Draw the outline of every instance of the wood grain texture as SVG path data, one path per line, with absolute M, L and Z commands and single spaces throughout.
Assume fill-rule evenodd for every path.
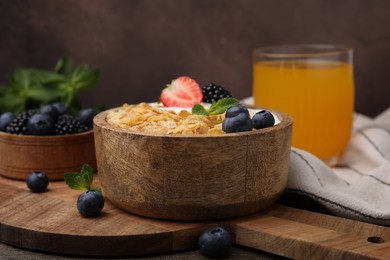
M 0 241 L 15 246 L 52 253 L 91 256 L 133 256 L 168 253 L 197 247 L 197 238 L 206 227 L 218 225 L 223 226 L 231 232 L 235 244 L 261 250 L 290 258 L 303 259 L 390 259 L 390 228 L 332 216 L 291 208 L 276 204 L 266 210 L 246 217 L 213 221 L 169 221 L 146 218 L 127 213 L 115 207 L 107 200 L 101 216 L 89 219 L 83 218 L 77 213 L 76 200 L 81 191 L 70 190 L 62 181 L 50 182 L 48 191 L 40 194 L 31 193 L 23 182 L 0 177 Z
M 285 189 L 287 182 L 291 142 L 292 121 L 290 117 L 284 113 L 273 111 L 282 119 L 280 123 L 272 127 L 239 133 L 220 135 L 163 135 L 145 134 L 115 127 L 106 122 L 107 110 L 96 116 L 94 120 L 96 151 L 99 175 L 104 193 L 116 206 L 129 212 L 149 217 L 186 220 L 227 218 L 247 215 L 263 209 L 273 204 Z
M 25 180 L 29 173 L 33 171 L 44 171 L 50 180 L 62 180 L 65 172 L 78 172 L 83 164 L 87 163 L 96 169 L 96 161 L 93 130 L 82 133 L 70 135 L 52 136 L 41 136 L 19 135 L 10 134 L 0 131 L 0 175 L 14 179 Z

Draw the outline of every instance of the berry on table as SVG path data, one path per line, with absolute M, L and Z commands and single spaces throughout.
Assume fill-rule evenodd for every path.
M 160 96 L 160 100 L 165 107 L 173 107 L 192 108 L 196 104 L 201 104 L 203 97 L 202 91 L 200 87 L 196 81 L 187 76 L 181 76 L 174 80 L 163 89 Z
M 15 117 L 11 112 L 6 112 L 0 115 L 0 131 L 5 131 L 7 126 L 8 126 Z
M 26 179 L 26 183 L 28 187 L 32 192 L 37 193 L 42 192 L 46 190 L 48 185 L 48 178 L 46 174 L 40 171 L 34 171 L 30 173 Z
M 95 217 L 99 215 L 102 210 L 104 206 L 104 199 L 101 193 L 97 191 L 93 190 L 87 190 L 78 197 L 77 204 L 77 208 L 80 214 L 84 217 Z
M 203 98 L 203 102 L 208 103 L 212 103 L 224 98 L 231 97 L 233 97 L 232 96 L 229 91 L 226 90 L 226 89 L 219 85 L 212 83 L 209 84 L 202 87 Z
M 78 114 L 78 119 L 81 123 L 86 125 L 87 126 L 92 127 L 93 125 L 93 118 L 96 116 L 97 112 L 95 109 L 91 108 L 83 108 L 85 109 L 81 109 Z
M 209 257 L 218 258 L 226 257 L 229 255 L 232 242 L 232 239 L 229 233 L 226 229 L 216 226 L 218 227 L 212 227 L 207 229 L 202 233 L 198 239 L 198 245 L 200 250 L 202 254 Z
M 275 120 L 271 112 L 270 112 L 266 110 L 263 110 L 258 112 L 252 117 L 253 127 L 256 129 L 266 128 L 267 127 L 272 126 L 275 124 Z
M 54 122 L 51 116 L 47 114 L 40 113 L 36 113 L 28 119 L 27 126 L 28 132 L 32 135 L 49 135 L 53 134 L 54 130 Z
M 226 111 L 226 115 L 225 118 L 222 123 L 222 130 L 227 133 L 242 132 L 247 131 L 251 131 L 253 127 L 251 118 L 250 117 L 248 109 L 244 106 L 240 104 L 238 105 L 230 108 Z

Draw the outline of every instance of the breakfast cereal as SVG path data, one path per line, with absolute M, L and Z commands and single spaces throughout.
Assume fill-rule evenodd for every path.
M 186 110 L 176 111 L 144 103 L 134 105 L 124 104 L 121 108 L 111 111 L 108 114 L 106 119 L 108 123 L 118 127 L 146 133 L 161 134 L 224 134 L 222 127 L 222 122 L 224 118 L 224 114 L 216 115 L 199 115 L 193 114 Z

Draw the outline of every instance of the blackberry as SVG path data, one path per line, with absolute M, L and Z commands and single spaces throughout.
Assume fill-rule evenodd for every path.
M 57 122 L 55 123 L 54 127 L 54 131 L 56 135 L 59 135 L 72 134 L 84 132 L 90 130 L 91 128 L 82 123 L 77 119 L 71 115 L 67 114 L 63 115 L 60 115 Z
M 221 86 L 213 83 L 211 83 L 202 87 L 203 98 L 203 102 L 208 103 L 212 103 L 217 101 L 223 98 L 232 97 L 232 96 L 229 91 L 228 91 Z
M 5 132 L 7 132 L 13 134 L 27 135 L 30 134 L 27 128 L 28 119 L 32 116 L 38 112 L 38 110 L 36 109 L 31 109 L 21 113 L 11 121 L 11 123 L 6 127 Z

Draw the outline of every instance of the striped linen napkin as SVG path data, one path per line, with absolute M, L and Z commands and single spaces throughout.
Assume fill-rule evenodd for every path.
M 353 131 L 351 139 L 341 160 L 336 167 L 329 167 L 316 157 L 308 152 L 294 148 L 292 148 L 288 182 L 284 196 L 291 194 L 297 194 L 312 199 L 332 214 L 343 217 L 381 225 L 390 226 L 390 108 L 378 116 L 372 119 L 360 114 L 355 114 Z

